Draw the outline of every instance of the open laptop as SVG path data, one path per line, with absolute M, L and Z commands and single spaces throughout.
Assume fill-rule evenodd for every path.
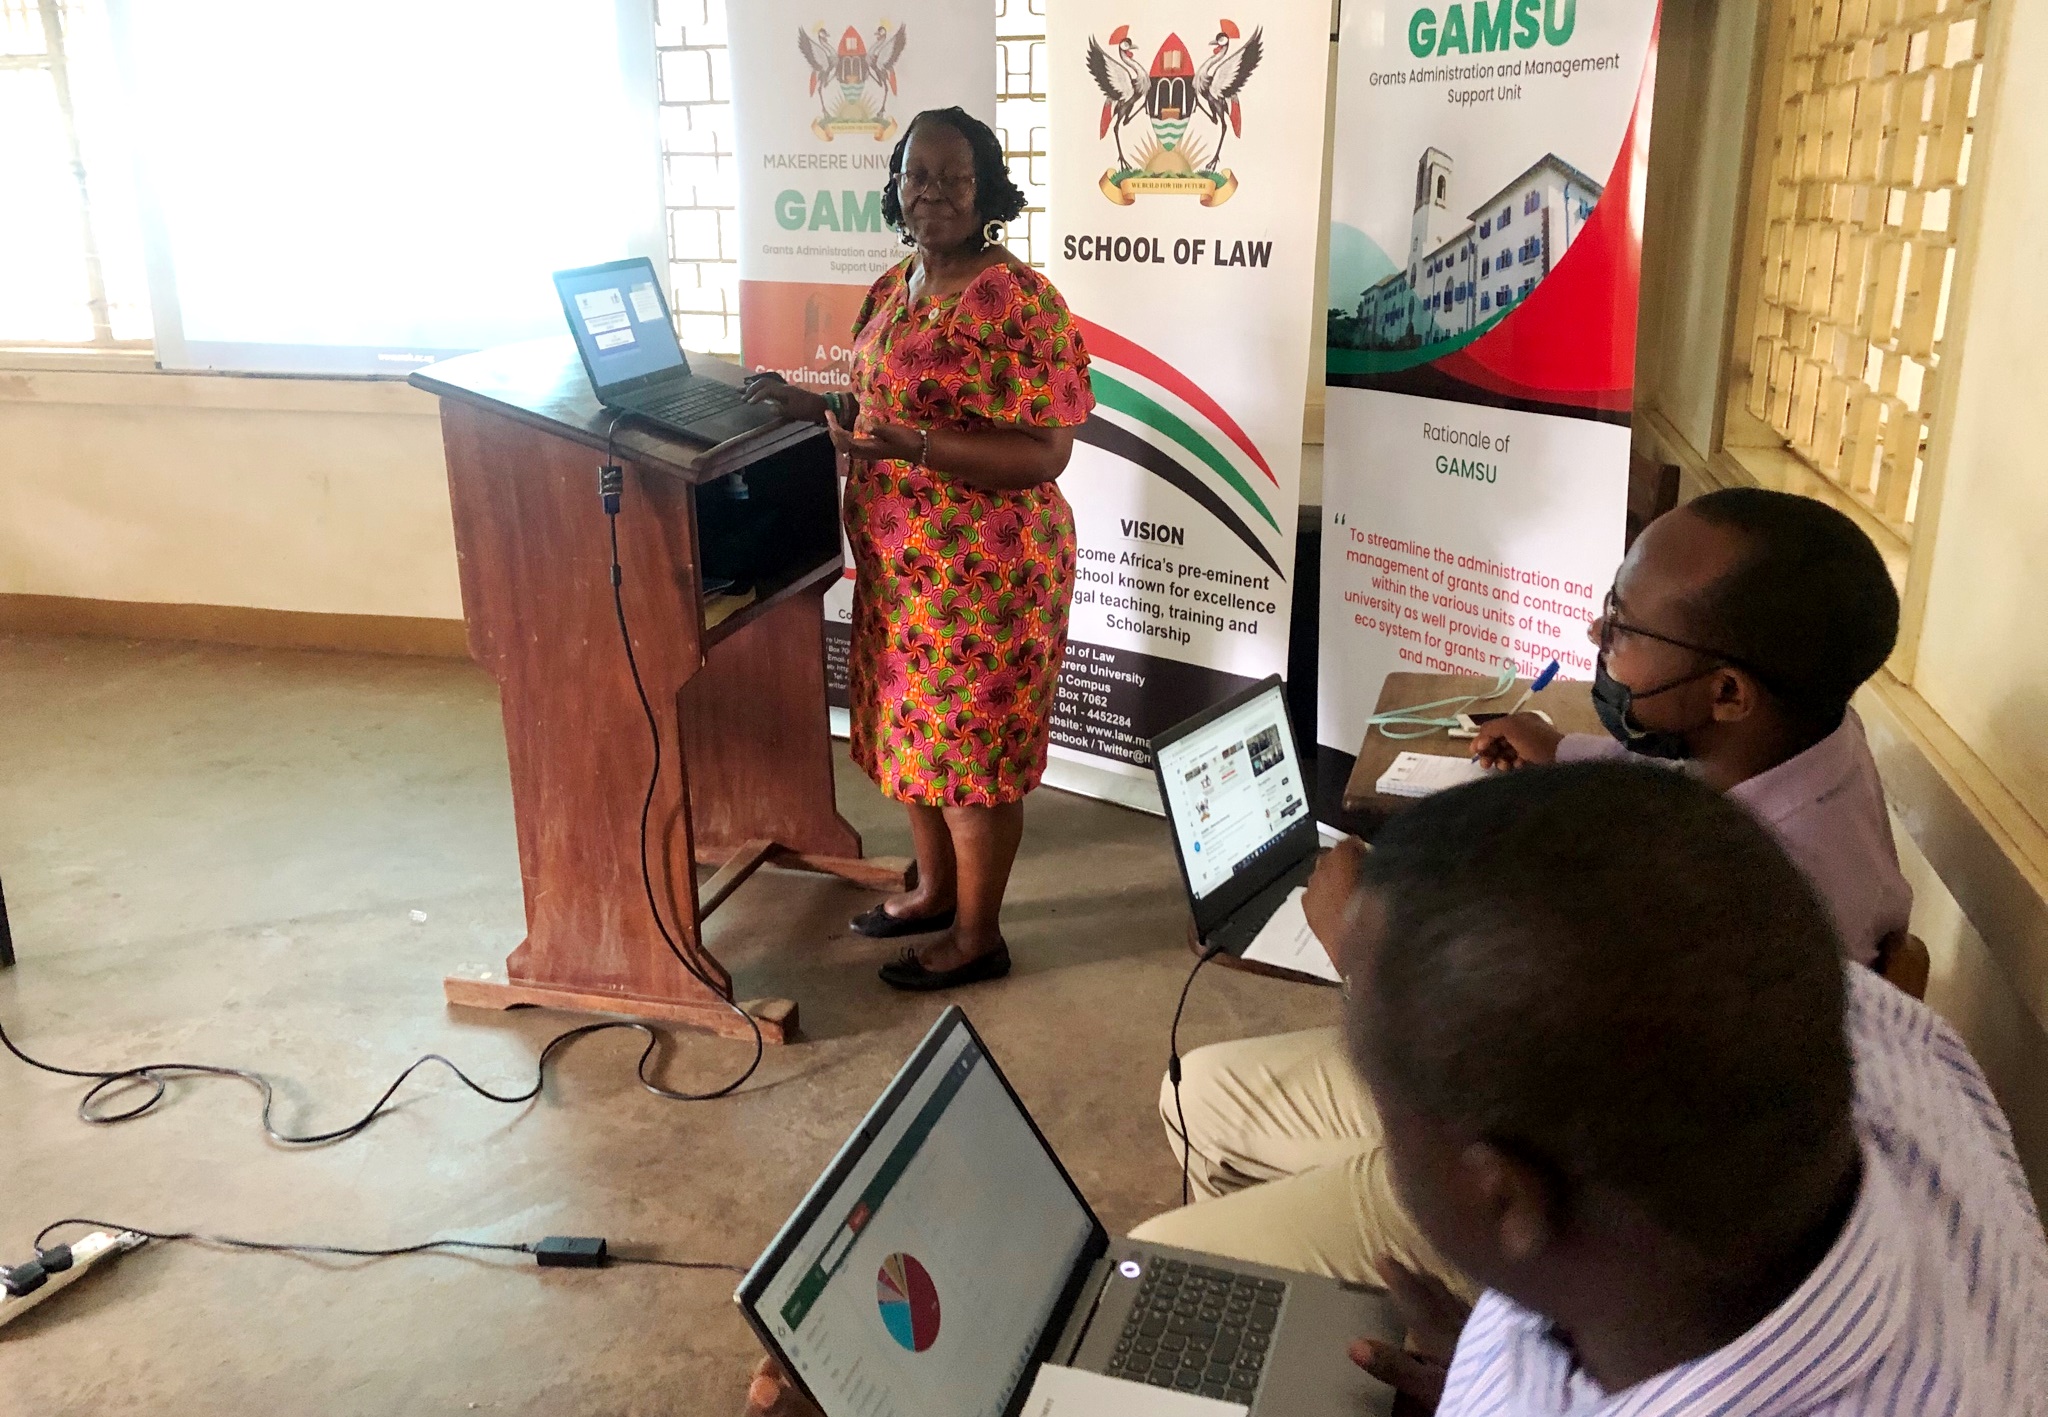
M 685 437 L 719 443 L 779 420 L 780 415 L 769 405 L 747 403 L 738 388 L 691 373 L 650 260 L 640 257 L 554 273 L 553 279 L 584 366 L 599 402 L 606 408 L 631 413 Z
M 1394 1394 L 1349 1361 L 1346 1346 L 1361 1336 L 1396 1338 L 1400 1324 L 1385 1295 L 1334 1281 L 1108 1236 L 959 1008 L 946 1011 L 739 1286 L 735 1299 L 762 1341 L 828 1417 L 1007 1417 L 1019 1411 L 1042 1364 L 1052 1363 L 1206 1395 L 1247 1406 L 1256 1417 L 1386 1414 Z
M 1319 839 L 1280 679 L 1276 675 L 1254 684 L 1151 739 L 1155 770 L 1199 936 L 1203 945 L 1241 956 L 1294 888 L 1306 884 L 1319 854 Z

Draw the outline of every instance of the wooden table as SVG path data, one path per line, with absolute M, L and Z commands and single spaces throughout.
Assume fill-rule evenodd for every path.
M 1375 789 L 1376 782 L 1403 750 L 1441 756 L 1469 756 L 1471 740 L 1449 738 L 1447 729 L 1410 739 L 1389 739 L 1376 727 L 1368 730 L 1341 798 L 1344 813 L 1363 819 L 1360 829 L 1369 834 L 1394 814 L 1414 804 L 1412 799 L 1380 795 Z M 1375 708 L 1375 715 L 1462 695 L 1487 692 L 1494 681 L 1486 677 L 1406 672 L 1388 674 Z M 1545 711 L 1558 729 L 1566 733 L 1605 733 L 1591 702 L 1589 682 L 1557 680 L 1530 700 L 1527 709 Z M 1473 712 L 1504 711 L 1527 689 L 1530 680 L 1518 678 L 1512 691 L 1472 707 Z

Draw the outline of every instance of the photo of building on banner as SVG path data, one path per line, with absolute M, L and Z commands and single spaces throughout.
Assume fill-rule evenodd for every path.
M 1096 403 L 1059 485 L 1075 512 L 1080 560 L 1046 782 L 1156 809 L 1148 737 L 1286 665 L 1297 525 L 1303 400 L 1310 370 L 1329 15 L 1326 0 L 1291 0 L 1236 12 L 1167 2 L 1100 4 L 1050 0 L 1048 14 L 1052 253 L 1046 271 L 1080 321 Z
M 1594 651 L 1584 636 L 1623 552 L 1643 206 L 1658 12 L 1655 0 L 1454 0 L 1450 3 L 1354 0 L 1344 6 L 1340 33 L 1331 207 L 1319 712 L 1319 779 L 1341 785 L 1390 672 L 1533 675 L 1555 658 L 1566 678 L 1591 679 Z
M 907 250 L 883 221 L 881 203 L 890 154 L 917 112 L 957 105 L 987 123 L 995 120 L 994 8 L 920 0 L 880 8 L 799 0 L 749 0 L 727 6 L 739 185 L 739 295 L 742 362 L 749 371 L 774 370 L 796 385 L 826 393 L 851 387 L 852 323 L 872 282 L 906 256 Z M 844 708 L 851 599 L 851 569 L 845 582 L 825 597 L 829 693 L 834 704 Z

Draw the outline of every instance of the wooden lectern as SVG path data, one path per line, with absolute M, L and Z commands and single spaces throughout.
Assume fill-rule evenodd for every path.
M 703 946 L 703 919 L 765 862 L 827 872 L 876 889 L 903 889 L 907 862 L 862 859 L 860 835 L 837 813 L 825 691 L 821 597 L 842 574 L 833 448 L 817 426 L 784 422 L 711 450 L 626 418 L 610 441 L 625 474 L 617 531 L 625 619 L 660 741 L 660 769 L 648 814 L 646 863 L 675 951 L 654 920 L 642 874 L 641 819 L 654 748 L 626 657 L 610 579 L 610 540 L 597 479 L 614 416 L 597 403 L 571 340 L 564 336 L 455 358 L 415 373 L 410 382 L 439 396 L 469 650 L 500 685 L 528 930 L 500 977 L 446 979 L 449 1003 L 490 1008 L 537 1005 L 686 1023 L 741 1037 L 752 1031 L 729 1006 L 731 975 Z M 796 1004 L 774 998 L 743 1003 L 771 1042 L 795 1031 Z M 697 372 L 737 383 L 737 367 L 705 358 Z M 699 890 L 693 867 L 700 862 L 720 868 Z

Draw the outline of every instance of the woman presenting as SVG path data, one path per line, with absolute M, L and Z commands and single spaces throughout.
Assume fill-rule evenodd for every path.
M 1011 964 L 998 916 L 1023 829 L 1022 798 L 1041 780 L 1074 580 L 1076 548 L 1072 511 L 1055 485 L 1093 401 L 1077 325 L 1052 285 L 998 244 L 1002 226 L 1024 207 L 993 132 L 962 109 L 920 112 L 892 154 L 882 213 L 915 252 L 875 282 L 855 322 L 852 393 L 816 394 L 764 373 L 749 381 L 749 398 L 773 402 L 789 416 L 824 423 L 851 466 L 842 513 L 856 565 L 850 673 L 852 758 L 887 794 L 907 805 L 918 864 L 917 885 L 855 918 L 851 928 L 872 938 L 930 935 L 881 969 L 882 980 L 900 989 L 929 990 L 1004 976 Z

